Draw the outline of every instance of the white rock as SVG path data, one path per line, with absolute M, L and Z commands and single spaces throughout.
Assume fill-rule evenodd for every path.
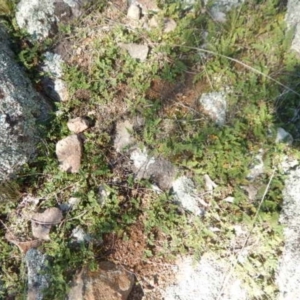
M 39 40 L 48 37 L 50 31 L 52 26 L 55 21 L 54 10 L 54 1 L 44 0 L 22 0 L 17 4 L 16 19 L 17 23 L 20 28 L 24 29 L 31 35 L 34 40 Z
M 299 54 L 300 54 L 300 25 L 299 21 L 300 17 L 300 2 L 297 0 L 290 0 L 288 1 L 287 2 L 287 11 L 286 15 L 285 20 L 287 24 L 287 28 L 290 30 L 294 30 L 294 35 L 292 43 L 291 48 Z
M 68 121 L 67 126 L 71 132 L 75 133 L 79 133 L 84 131 L 85 130 L 89 127 L 89 123 L 86 119 L 81 117 L 77 117 L 77 118 L 72 119 Z
M 300 258 L 299 246 L 300 226 L 300 168 L 292 171 L 285 181 L 285 187 L 283 191 L 283 202 L 280 220 L 284 227 L 284 248 L 279 268 L 277 272 L 277 283 L 280 291 L 277 299 L 282 300 L 299 299 L 300 291 L 300 266 L 299 262 Z
M 199 101 L 203 108 L 203 109 L 211 118 L 216 124 L 222 126 L 225 124 L 226 118 L 226 106 L 227 108 L 226 97 L 224 93 L 225 92 L 211 92 L 213 93 L 202 94 Z
M 166 288 L 163 300 L 214 300 L 218 299 L 227 300 L 244 300 L 248 299 L 245 289 L 243 289 L 242 283 L 234 273 L 230 277 L 228 283 L 223 287 L 224 280 L 228 273 L 231 265 L 227 262 L 215 256 L 206 253 L 197 263 L 193 261 L 192 257 L 184 257 L 177 262 L 178 271 L 176 273 L 176 278 L 174 284 Z M 220 294 L 223 297 L 219 298 Z
M 135 20 L 139 20 L 141 16 L 141 10 L 139 6 L 134 3 L 132 3 L 129 7 L 127 13 L 127 15 L 130 19 Z
M 250 180 L 254 180 L 256 178 L 260 175 L 264 173 L 265 169 L 264 167 L 263 156 L 264 152 L 263 149 L 260 149 L 258 153 L 255 157 L 253 166 L 250 169 L 248 174 L 246 178 Z
M 148 156 L 146 148 L 142 148 L 144 149 L 142 150 L 138 148 L 133 151 L 132 152 L 130 158 L 133 162 L 135 168 L 138 169 L 146 169 L 150 166 L 148 165 L 155 163 L 155 159 L 154 157 L 150 157 Z
M 178 178 L 173 182 L 172 186 L 175 200 L 179 202 L 182 206 L 182 207 L 196 215 L 200 215 L 204 212 L 200 209 L 199 204 L 203 201 L 197 194 L 193 181 L 187 177 L 183 176 Z
M 78 136 L 76 135 L 71 135 L 57 142 L 56 147 L 56 154 L 60 163 L 60 166 L 61 170 L 73 173 L 77 173 L 79 171 L 82 153 L 82 147 L 81 142 Z
M 132 58 L 138 59 L 143 62 L 144 61 L 145 61 L 148 55 L 149 49 L 150 48 L 146 45 L 142 45 L 134 43 L 130 43 L 126 44 L 122 43 L 121 42 L 120 47 L 123 49 L 127 50 L 129 54 Z
M 46 52 L 44 55 L 45 58 L 43 67 L 42 68 L 45 74 L 45 78 L 43 79 L 43 83 L 46 92 L 49 96 L 57 101 L 67 101 L 69 98 L 69 94 L 66 82 L 62 79 L 63 73 L 63 61 L 60 55 L 49 52 Z
M 293 138 L 291 134 L 286 131 L 282 128 L 278 128 L 277 130 L 277 134 L 275 142 L 277 143 L 284 142 L 290 145 L 293 143 Z
M 213 182 L 209 176 L 210 175 L 205 174 L 203 177 L 205 182 L 205 187 L 206 191 L 209 191 L 207 192 L 212 193 L 213 191 L 217 186 L 218 185 L 214 182 Z
M 133 128 L 133 124 L 130 121 L 126 120 L 125 121 L 121 121 L 117 122 L 116 127 L 116 135 L 114 141 L 114 147 L 116 150 L 119 153 L 127 147 L 131 145 L 135 142 L 135 140 L 132 135 Z
M 70 236 L 76 240 L 76 242 L 89 242 L 91 240 L 91 236 L 85 233 L 85 231 L 79 226 L 78 226 L 72 230 L 72 235 Z

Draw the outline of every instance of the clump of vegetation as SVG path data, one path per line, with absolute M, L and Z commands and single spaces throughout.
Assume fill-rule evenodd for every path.
M 295 78 L 296 58 L 289 50 L 290 36 L 286 31 L 283 11 L 278 0 L 270 0 L 265 2 L 249 1 L 229 12 L 225 23 L 216 22 L 205 12 L 209 8 L 199 4 L 186 11 L 179 0 L 163 3 L 157 18 L 171 17 L 177 24 L 176 30 L 168 33 L 164 32 L 162 26 L 147 30 L 129 25 L 123 13 L 111 4 L 104 7 L 102 3 L 74 26 L 61 27 L 62 38 L 72 39 L 75 48 L 73 58 L 65 65 L 65 76 L 71 97 L 69 102 L 56 104 L 59 113 L 52 122 L 45 139 L 40 145 L 39 157 L 21 173 L 17 183 L 28 193 L 32 193 L 41 199 L 40 209 L 65 203 L 71 196 L 80 199 L 79 205 L 67 213 L 65 220 L 51 235 L 51 241 L 43 244 L 44 251 L 52 258 L 53 284 L 56 292 L 51 292 L 52 299 L 63 298 L 67 289 L 67 283 L 75 270 L 84 264 L 95 267 L 98 259 L 106 258 L 102 238 L 113 233 L 121 240 L 129 237 L 131 225 L 141 222 L 144 233 L 148 239 L 145 249 L 145 257 L 160 256 L 170 259 L 181 253 L 193 254 L 199 258 L 204 251 L 217 251 L 223 256 L 237 259 L 239 251 L 247 249 L 247 256 L 234 265 L 248 288 L 249 295 L 254 299 L 275 298 L 277 290 L 274 280 L 282 242 L 282 231 L 278 221 L 284 177 L 278 166 L 283 156 L 298 156 L 293 149 L 283 144 L 276 144 L 274 133 L 279 126 L 297 134 L 298 120 L 289 122 L 298 106 L 295 96 L 298 92 Z M 126 170 L 116 173 L 111 163 L 121 159 L 112 147 L 112 126 L 121 116 L 143 116 L 146 124 L 135 134 L 138 141 L 146 145 L 153 155 L 163 156 L 192 176 L 199 186 L 203 186 L 202 175 L 207 174 L 219 185 L 213 197 L 207 199 L 210 205 L 204 217 L 196 217 L 179 209 L 169 194 L 157 195 L 151 190 L 148 181 L 136 182 Z M 68 134 L 66 123 L 68 118 L 88 115 L 96 125 L 85 133 L 84 156 L 79 174 L 69 174 L 59 171 L 54 147 L 57 141 Z M 215 126 L 199 107 L 200 94 L 218 90 L 225 92 L 227 99 L 227 118 L 224 127 Z M 15 289 L 19 274 L 14 271 L 21 262 L 17 250 L 1 238 L 2 281 L 6 284 L 2 295 L 24 293 Z M 127 42 L 146 43 L 152 47 L 146 62 L 141 62 L 129 56 L 118 44 Z M 246 180 L 250 165 L 261 148 L 264 152 L 265 172 L 253 182 Z M 70 239 L 72 230 L 79 226 L 92 237 L 91 242 L 78 245 Z M 258 186 L 258 195 L 250 201 L 242 186 Z M 176 129 L 171 135 L 163 135 L 163 124 L 166 119 L 172 122 Z M 34 59 L 34 48 L 20 58 L 25 62 Z M 108 191 L 104 203 L 99 192 L 100 186 Z M 245 234 L 238 239 L 236 226 L 242 226 Z M 282 102 L 291 100 L 288 109 L 283 108 Z M 165 236 L 164 241 L 159 240 L 158 230 Z M 233 202 L 223 201 L 228 196 L 235 198 Z M 9 258 L 12 250 L 15 259 Z M 5 231 L 2 227 L 1 237 Z

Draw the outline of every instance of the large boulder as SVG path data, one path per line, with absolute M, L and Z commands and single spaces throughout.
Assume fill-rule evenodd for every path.
M 284 234 L 285 244 L 281 261 L 277 276 L 277 283 L 280 291 L 278 299 L 299 299 L 300 291 L 300 267 L 299 263 L 300 257 L 300 168 L 291 171 L 285 181 L 285 187 L 283 191 L 283 205 L 280 219 L 282 224 L 284 225 Z
M 30 81 L 26 76 L 22 69 L 16 62 L 12 51 L 9 46 L 9 39 L 5 29 L 0 25 L 0 181 L 7 179 L 34 155 L 36 148 L 36 143 L 38 139 L 36 119 L 45 118 L 47 114 L 47 106 L 45 101 L 42 96 L 35 91 Z

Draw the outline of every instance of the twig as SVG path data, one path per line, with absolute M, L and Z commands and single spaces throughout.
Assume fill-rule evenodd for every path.
M 271 183 L 275 174 L 275 170 L 273 170 L 273 171 L 270 178 L 263 195 L 261 199 L 257 210 L 250 230 L 246 238 L 244 243 L 239 252 L 242 253 L 246 246 L 253 231 L 256 226 L 256 222 L 262 205 L 267 194 L 269 190 L 270 186 Z M 238 260 L 239 254 L 237 254 L 236 257 L 235 261 L 231 267 L 225 278 L 223 282 L 222 287 L 217 298 L 217 300 L 221 300 L 222 299 L 222 295 L 230 279 L 232 274 L 235 269 L 236 265 L 238 264 Z

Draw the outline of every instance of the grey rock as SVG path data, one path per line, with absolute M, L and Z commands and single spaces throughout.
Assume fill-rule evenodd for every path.
M 120 153 L 128 147 L 134 144 L 135 140 L 133 136 L 132 135 L 134 124 L 128 120 L 124 120 L 126 121 L 118 121 L 116 125 L 116 133 L 114 141 L 114 147 L 116 151 Z
M 264 173 L 265 169 L 264 165 L 263 156 L 264 152 L 263 149 L 260 149 L 256 156 L 254 158 L 253 164 L 250 169 L 249 172 L 246 177 L 249 180 L 253 180 L 257 178 L 259 176 Z
M 147 45 L 142 45 L 134 43 L 130 43 L 126 44 L 122 43 L 121 42 L 120 47 L 123 49 L 127 50 L 129 54 L 132 58 L 138 59 L 143 62 L 144 61 L 147 59 L 149 48 Z
M 284 225 L 284 236 L 285 244 L 280 264 L 277 275 L 277 283 L 280 291 L 278 299 L 280 300 L 299 299 L 300 291 L 300 264 L 299 266 L 300 254 L 299 250 L 300 244 L 300 168 L 292 171 L 285 181 L 285 187 L 283 191 L 283 205 L 280 218 L 281 223 Z
M 282 128 L 278 128 L 277 131 L 276 139 L 275 142 L 277 143 L 284 142 L 290 145 L 293 143 L 293 138 L 291 134 L 286 131 Z
M 212 93 L 202 94 L 199 101 L 204 110 L 211 118 L 216 124 L 222 126 L 225 124 L 226 118 L 226 106 L 227 108 L 226 98 L 225 94 L 222 92 L 210 92 Z
M 57 142 L 56 147 L 56 154 L 60 163 L 60 169 L 67 172 L 76 173 L 79 171 L 80 167 L 82 152 L 82 146 L 81 141 L 77 135 L 71 135 Z
M 155 158 L 148 155 L 146 149 L 142 150 L 138 148 L 133 151 L 132 152 L 130 157 L 133 162 L 133 171 L 135 174 L 137 179 L 143 179 L 141 178 L 150 179 L 155 183 L 163 190 L 167 190 L 171 188 L 173 180 L 174 180 L 177 173 L 176 168 L 168 161 L 162 158 Z
M 49 108 L 41 95 L 34 90 L 30 81 L 18 64 L 14 61 L 14 56 L 9 46 L 9 38 L 0 24 L 0 181 L 8 178 L 21 168 L 20 167 L 27 162 L 33 157 L 36 149 L 36 143 L 38 142 L 37 121 L 46 118 Z
M 43 300 L 43 290 L 49 286 L 49 276 L 47 276 L 47 266 L 46 268 L 47 259 L 46 255 L 43 254 L 37 250 L 32 248 L 28 250 L 25 256 L 25 261 L 27 269 L 27 275 L 28 287 L 27 300 Z
M 44 39 L 50 35 L 56 33 L 57 29 L 57 23 L 61 21 L 66 21 L 73 17 L 77 17 L 80 16 L 83 10 L 82 9 L 85 4 L 91 2 L 88 0 L 21 0 L 17 6 L 16 15 L 16 19 L 18 26 L 22 29 L 26 30 L 30 35 L 33 40 L 40 40 Z
M 225 22 L 226 20 L 226 13 L 232 9 L 245 2 L 245 0 L 215 0 L 217 1 L 213 1 L 213 5 L 210 8 L 210 14 L 213 19 L 218 22 Z M 204 2 L 206 5 L 210 2 L 209 0 L 205 0 Z
M 300 6 L 300 2 L 297 0 L 288 0 L 287 3 L 287 11 L 286 15 L 285 20 L 287 24 L 287 28 L 294 31 L 294 35 L 291 47 L 293 50 L 300 54 Z
M 199 196 L 196 190 L 195 186 L 193 182 L 190 178 L 183 176 L 182 176 L 178 178 L 172 183 L 172 188 L 174 196 L 174 200 L 179 203 L 182 207 L 196 215 L 201 215 L 205 212 L 200 207 L 201 203 L 203 203 L 203 201 Z
M 244 300 L 248 299 L 246 292 L 243 288 L 242 283 L 234 273 L 230 277 L 227 283 L 223 286 L 224 281 L 230 269 L 230 264 L 214 255 L 206 254 L 201 257 L 201 259 L 195 263 L 191 257 L 185 257 L 178 261 L 177 266 L 176 278 L 174 283 L 165 289 L 163 296 L 165 300 L 214 300 L 218 299 L 227 300 Z
M 63 73 L 63 61 L 60 55 L 49 52 L 46 52 L 44 55 L 45 60 L 42 69 L 45 75 L 42 81 L 43 86 L 45 91 L 49 97 L 56 101 L 66 101 L 69 99 L 69 95 L 67 86 L 66 82 L 62 79 Z

